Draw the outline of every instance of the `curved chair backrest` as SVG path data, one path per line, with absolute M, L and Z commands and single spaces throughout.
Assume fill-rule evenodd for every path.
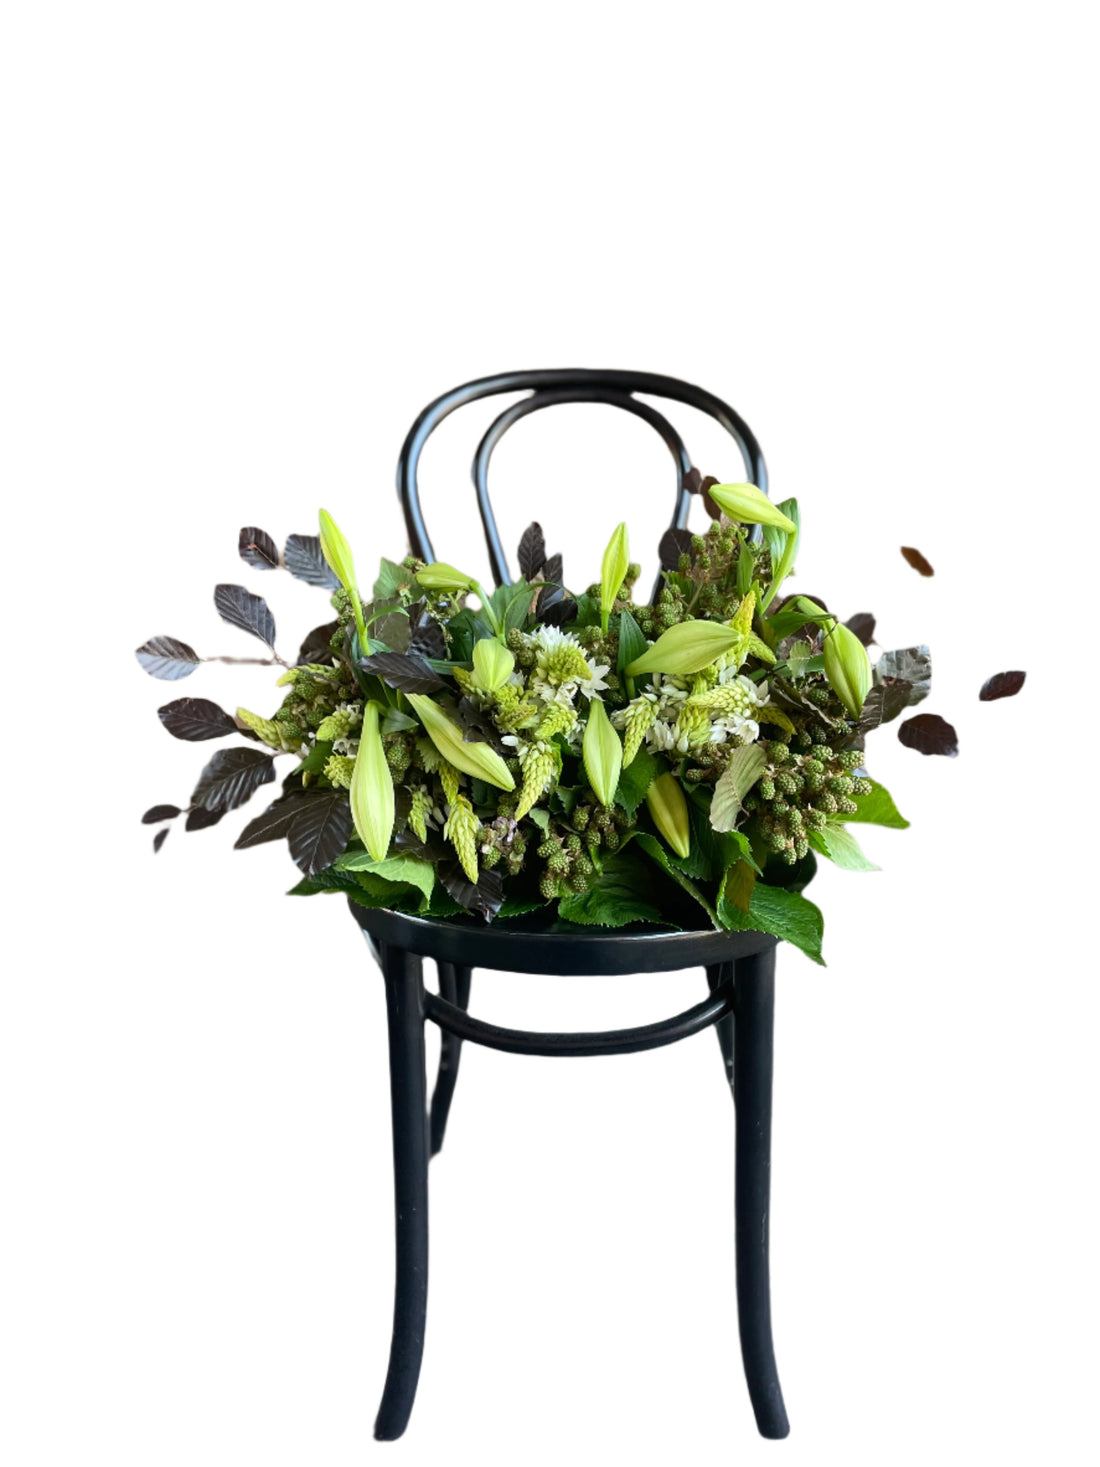
M 398 463 L 397 483 L 412 552 L 427 562 L 436 559 L 420 506 L 417 471 L 420 456 L 427 439 L 444 418 L 458 408 L 485 397 L 528 390 L 531 394 L 504 410 L 485 432 L 473 460 L 473 477 L 495 584 L 509 584 L 512 579 L 489 497 L 488 472 L 493 450 L 511 426 L 531 413 L 561 403 L 598 402 L 629 411 L 654 427 L 669 448 L 676 467 L 676 494 L 671 528 L 683 529 L 687 524 L 691 494 L 701 492 L 701 479 L 680 436 L 663 415 L 634 396 L 639 393 L 684 403 L 713 417 L 734 439 L 745 463 L 746 479 L 767 493 L 767 474 L 762 452 L 751 430 L 733 409 L 708 392 L 672 377 L 640 372 L 587 369 L 552 369 L 504 373 L 468 382 L 439 397 L 421 412 L 406 438 Z

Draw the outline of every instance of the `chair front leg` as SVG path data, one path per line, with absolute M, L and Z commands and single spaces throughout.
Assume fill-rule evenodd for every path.
M 430 1152 L 433 1157 L 441 1150 L 456 1083 L 462 1044 L 462 1039 L 446 1030 L 442 1030 L 438 1073 L 431 1100 L 430 1117 Z M 440 996 L 464 1010 L 469 1006 L 472 971 L 469 967 L 438 961 Z
M 393 1329 L 387 1377 L 374 1431 L 378 1440 L 396 1440 L 406 1429 L 416 1395 L 424 1344 L 428 1271 L 428 1135 L 422 966 L 420 957 L 388 944 L 381 944 L 380 956 L 386 989 L 392 1110 L 396 1244 L 396 1263 Z
M 769 1215 L 775 965 L 774 946 L 760 953 L 736 960 L 735 971 L 734 1046 L 734 1096 L 736 1111 L 735 1204 L 737 1289 L 740 1338 L 745 1374 L 758 1428 L 764 1438 L 778 1439 L 788 1436 L 789 1427 L 774 1356 L 771 1322 L 769 1264 Z
M 726 1076 L 732 1092 L 734 1083 L 734 1016 L 732 1012 L 718 1020 L 714 1025 L 725 1066 Z M 712 991 L 729 978 L 733 967 L 732 962 L 707 966 L 706 970 L 709 987 Z

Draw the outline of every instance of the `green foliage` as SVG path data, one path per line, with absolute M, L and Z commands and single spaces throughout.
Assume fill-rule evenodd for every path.
M 821 950 L 823 931 L 823 918 L 820 910 L 800 893 L 766 885 L 757 880 L 751 895 L 748 913 L 742 912 L 723 895 L 718 898 L 718 918 L 724 928 L 737 931 L 754 930 L 772 935 L 787 941 L 802 951 L 814 962 L 824 966 Z
M 646 867 L 628 851 L 605 860 L 602 869 L 593 878 L 587 891 L 568 895 L 558 902 L 558 913 L 562 918 L 578 924 L 620 927 L 635 922 L 661 922 L 663 917 L 660 908 L 647 898 L 653 889 Z
M 663 760 L 651 754 L 646 748 L 641 747 L 630 765 L 621 773 L 615 793 L 615 802 L 630 814 L 634 814 L 643 800 L 653 780 L 667 767 Z
M 867 780 L 870 787 L 869 793 L 855 798 L 856 811 L 847 814 L 845 818 L 848 823 L 871 823 L 897 829 L 909 828 L 910 822 L 900 814 L 889 792 L 885 787 L 873 780 Z

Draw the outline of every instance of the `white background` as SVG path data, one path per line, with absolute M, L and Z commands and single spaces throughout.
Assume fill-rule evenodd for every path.
M 1094 54 L 1084 5 L 39 5 L 8 8 L 4 31 L 4 522 L 6 971 L 0 1020 L 0 1457 L 13 1467 L 437 1463 L 771 1462 L 868 1464 L 1097 1461 L 1095 796 L 1091 749 L 1095 681 L 1096 289 Z M 932 644 L 936 710 L 958 726 L 960 757 L 926 760 L 883 731 L 869 753 L 913 827 L 865 834 L 882 874 L 822 873 L 813 893 L 827 912 L 825 971 L 784 948 L 779 977 L 772 1240 L 776 1347 L 793 1430 L 785 1445 L 757 1438 L 737 1358 L 732 1259 L 732 1108 L 713 1036 L 637 1058 L 553 1062 L 466 1051 L 446 1148 L 432 1168 L 432 1284 L 421 1394 L 405 1441 L 378 1447 L 370 1435 L 388 1351 L 392 1231 L 383 987 L 340 900 L 283 898 L 295 875 L 282 847 L 230 850 L 252 808 L 150 855 L 144 807 L 185 798 L 209 750 L 169 740 L 154 709 L 183 692 L 270 712 L 278 699 L 267 669 L 204 668 L 184 686 L 151 683 L 131 654 L 152 633 L 171 633 L 207 653 L 256 650 L 214 615 L 212 584 L 240 579 L 269 596 L 285 651 L 326 614 L 323 596 L 236 560 L 238 526 L 310 532 L 319 503 L 337 515 L 363 567 L 404 547 L 392 473 L 403 433 L 422 404 L 458 381 L 505 368 L 617 365 L 680 375 L 733 402 L 762 439 L 776 497 L 799 496 L 806 536 L 798 584 L 843 613 L 874 611 L 883 645 Z M 535 513 L 581 587 L 624 514 L 648 576 L 672 494 L 666 450 L 637 420 L 578 406 L 524 422 L 498 452 L 493 484 L 508 544 Z M 474 1012 L 535 1028 L 614 1026 L 672 1014 L 702 996 L 702 973 L 595 981 L 476 974 Z M 424 498 L 439 554 L 484 572 L 466 464 L 492 407 L 449 421 L 424 459 Z M 737 454 L 689 413 L 678 418 L 702 471 L 740 478 Z M 1011 666 L 1029 673 L 1016 701 L 978 704 L 982 680 Z M 900 544 L 919 545 L 937 570 L 922 581 L 900 559 Z

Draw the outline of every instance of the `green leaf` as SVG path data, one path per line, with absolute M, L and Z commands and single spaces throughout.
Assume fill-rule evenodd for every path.
M 371 874 L 387 881 L 404 883 L 418 888 L 426 899 L 430 899 L 435 881 L 435 869 L 430 861 L 407 855 L 392 856 L 382 860 L 373 860 L 365 850 L 348 851 L 338 858 L 334 865 L 340 870 Z
M 372 597 L 375 601 L 399 599 L 403 591 L 410 595 L 418 589 L 416 579 L 412 571 L 383 557 L 380 562 L 380 570 L 372 592 Z
M 691 823 L 691 848 L 687 858 L 671 857 L 678 869 L 691 878 L 716 882 L 739 858 L 748 861 L 755 871 L 759 870 L 753 858 L 750 841 L 742 831 L 719 832 L 711 826 L 709 818 L 710 800 L 704 792 L 697 787 L 689 792 L 689 811 Z
M 529 818 L 546 834 L 549 828 L 550 813 L 546 809 L 539 807 L 533 807 L 528 813 Z
M 614 801 L 625 809 L 628 814 L 633 814 L 645 797 L 651 783 L 662 772 L 663 762 L 655 756 L 643 745 L 637 752 L 630 765 L 622 770 L 615 793 Z
M 617 662 L 617 671 L 622 675 L 627 665 L 641 657 L 645 652 L 647 644 L 646 639 L 630 610 L 624 610 L 619 617 L 619 644 Z
M 733 750 L 726 769 L 716 784 L 710 812 L 710 824 L 718 831 L 732 831 L 744 797 L 760 777 L 767 763 L 767 756 L 760 744 L 749 744 Z
M 780 503 L 777 507 L 794 524 L 795 529 L 784 536 L 782 545 L 778 555 L 765 527 L 765 542 L 772 551 L 772 580 L 763 603 L 765 607 L 769 605 L 793 567 L 798 545 L 800 529 L 800 516 L 797 499 L 791 498 Z
M 521 916 L 545 907 L 549 904 L 545 898 L 516 898 L 503 900 L 497 914 L 497 920 L 503 918 Z
M 588 892 L 562 897 L 557 908 L 560 917 L 579 924 L 618 927 L 637 921 L 662 922 L 662 914 L 658 908 L 642 898 L 641 893 L 649 893 L 648 872 L 642 863 L 628 853 L 617 853 L 604 861 L 602 870 L 592 876 Z
M 787 941 L 801 950 L 814 962 L 824 966 L 821 950 L 823 930 L 823 918 L 819 909 L 805 897 L 793 891 L 765 885 L 757 880 L 751 895 L 748 913 L 742 912 L 722 895 L 719 899 L 719 919 L 728 930 L 763 932 Z
M 843 869 L 857 871 L 876 871 L 880 869 L 866 857 L 854 836 L 842 824 L 830 822 L 820 831 L 811 833 L 810 842 L 814 849 L 826 856 Z
M 515 629 L 522 629 L 532 601 L 533 589 L 522 576 L 518 581 L 498 587 L 489 598 L 489 604 L 500 622 L 505 633 Z
M 685 891 L 705 910 L 715 927 L 719 925 L 716 912 L 696 885 L 676 865 L 663 845 L 653 836 L 646 832 L 637 832 L 634 839 L 637 846 L 641 849 L 664 870 L 667 875 Z
M 872 780 L 872 788 L 870 793 L 861 797 L 854 797 L 857 808 L 856 813 L 844 816 L 847 823 L 871 823 L 897 829 L 908 828 L 910 822 L 900 814 L 890 794 L 883 786 Z
M 306 756 L 292 772 L 296 774 L 301 773 L 319 773 L 323 770 L 332 753 L 333 743 L 325 741 L 318 741 Z

